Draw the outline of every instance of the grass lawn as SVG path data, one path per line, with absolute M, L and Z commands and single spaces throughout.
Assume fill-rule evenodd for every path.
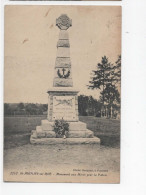
M 24 117 L 20 116 L 18 117 L 4 117 L 4 125 L 5 145 L 5 149 L 18 146 L 24 145 L 29 143 L 30 135 L 32 130 L 35 130 L 36 126 L 40 125 L 41 124 L 41 120 L 46 119 L 46 116 L 42 116 Z M 103 119 L 91 116 L 81 116 L 80 115 L 79 120 L 86 123 L 87 124 L 87 128 L 93 131 L 95 136 L 99 137 L 101 140 L 101 144 L 105 146 L 114 147 L 119 147 L 120 141 L 120 122 L 117 120 Z

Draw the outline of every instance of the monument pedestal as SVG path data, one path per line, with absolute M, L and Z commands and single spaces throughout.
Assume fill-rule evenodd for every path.
M 76 122 L 79 120 L 78 117 L 78 98 L 77 93 L 78 95 L 79 90 L 75 89 L 72 87 L 53 87 L 48 90 L 48 95 L 49 93 L 48 100 L 48 113 L 47 120 L 51 122 L 56 120 L 60 120 L 62 119 L 68 122 Z
M 30 142 L 33 144 L 100 144 L 100 139 L 96 137 L 94 137 L 94 133 L 92 131 L 88 130 L 85 123 L 78 121 L 68 121 L 69 127 L 69 131 L 67 134 L 65 139 L 63 138 L 58 138 L 53 130 L 54 128 L 54 121 L 44 120 L 41 121 L 41 126 L 37 126 L 36 128 L 37 129 L 32 131 L 32 136 L 31 134 Z
M 93 132 L 87 129 L 85 123 L 79 121 L 77 122 L 69 122 L 69 131 L 67 135 L 67 138 L 56 138 L 56 135 L 54 131 L 53 130 L 53 126 L 54 122 L 50 122 L 47 120 L 42 120 L 41 122 L 41 126 L 37 126 L 35 131 L 33 129 L 30 141 L 33 144 L 72 144 L 100 144 L 100 139 L 94 136 Z
M 56 138 L 56 135 L 54 131 L 53 130 L 53 126 L 54 122 L 50 122 L 47 120 L 42 120 L 41 122 L 41 126 L 37 126 L 36 129 L 37 130 L 32 131 L 32 133 L 30 141 L 33 144 L 72 144 L 89 144 L 93 143 L 100 144 L 100 139 L 94 136 L 93 132 L 87 129 L 85 123 L 79 121 L 77 122 L 68 122 L 69 124 L 69 131 L 67 135 L 67 138 Z
M 48 98 L 48 115 L 46 120 L 42 120 L 41 122 L 41 126 L 37 126 L 36 128 L 37 129 L 32 131 L 32 133 L 30 141 L 32 144 L 100 144 L 100 139 L 96 137 L 94 137 L 94 133 L 91 131 L 87 129 L 87 127 L 86 123 L 85 123 L 78 121 L 78 101 L 77 96 L 78 90 L 76 90 L 72 88 L 60 88 L 54 87 L 54 88 L 48 90 L 49 97 Z M 57 138 L 55 132 L 53 131 L 54 127 L 54 121 L 59 119 L 63 119 L 68 122 L 69 126 L 69 131 L 67 134 L 65 139 L 63 138 Z

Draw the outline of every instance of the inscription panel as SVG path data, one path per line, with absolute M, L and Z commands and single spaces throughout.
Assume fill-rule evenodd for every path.
M 76 116 L 75 105 L 75 96 L 53 96 L 53 113 L 52 120 L 58 120 L 63 119 L 67 121 L 75 121 L 77 120 Z

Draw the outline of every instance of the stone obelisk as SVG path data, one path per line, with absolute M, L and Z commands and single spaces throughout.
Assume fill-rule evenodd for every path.
M 51 121 L 57 120 L 59 119 L 63 119 L 67 121 L 78 121 L 78 101 L 77 96 L 78 90 L 75 90 L 73 87 L 72 73 L 71 69 L 70 48 L 68 31 L 68 28 L 72 26 L 72 21 L 67 15 L 63 14 L 57 19 L 56 20 L 56 25 L 60 30 L 59 35 L 59 39 L 57 43 L 57 53 L 55 65 L 55 71 L 53 83 L 53 88 L 48 90 L 49 97 L 48 112 L 48 120 Z
M 82 144 L 93 143 L 100 144 L 100 139 L 94 136 L 93 132 L 87 129 L 85 123 L 79 121 L 78 112 L 78 97 L 77 95 L 80 90 L 74 89 L 73 84 L 71 65 L 70 52 L 70 46 L 69 39 L 68 30 L 72 25 L 72 21 L 66 14 L 62 14 L 59 18 L 56 19 L 56 25 L 60 30 L 59 35 L 59 39 L 57 43 L 57 53 L 55 65 L 55 72 L 53 82 L 53 87 L 48 90 L 48 115 L 46 120 L 41 120 L 41 126 L 37 126 L 35 131 L 33 129 L 30 141 L 33 144 L 55 144 L 59 143 L 59 144 L 63 143 L 72 144 Z M 69 123 L 69 131 L 68 135 L 66 139 L 60 138 L 56 138 L 56 134 L 53 130 L 54 120 L 60 120 L 63 119 Z
M 73 87 L 73 85 L 71 67 L 70 50 L 69 37 L 67 29 L 72 26 L 72 22 L 68 17 L 67 15 L 62 15 L 57 19 L 56 20 L 56 27 L 57 25 L 60 30 L 58 43 L 57 41 L 57 55 L 55 65 L 55 76 L 53 84 L 54 87 Z

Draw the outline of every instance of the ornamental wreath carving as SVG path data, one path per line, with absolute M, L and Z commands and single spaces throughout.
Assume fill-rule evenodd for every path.
M 59 18 L 56 19 L 56 27 L 57 25 L 59 29 L 60 28 L 62 30 L 67 30 L 71 25 L 72 27 L 72 21 L 66 14 L 62 14 Z
M 61 78 L 65 78 L 65 79 L 69 77 L 70 75 L 70 71 L 69 69 L 65 75 L 66 69 L 63 68 L 62 71 L 62 75 L 59 68 L 57 72 L 57 73 L 60 79 Z

